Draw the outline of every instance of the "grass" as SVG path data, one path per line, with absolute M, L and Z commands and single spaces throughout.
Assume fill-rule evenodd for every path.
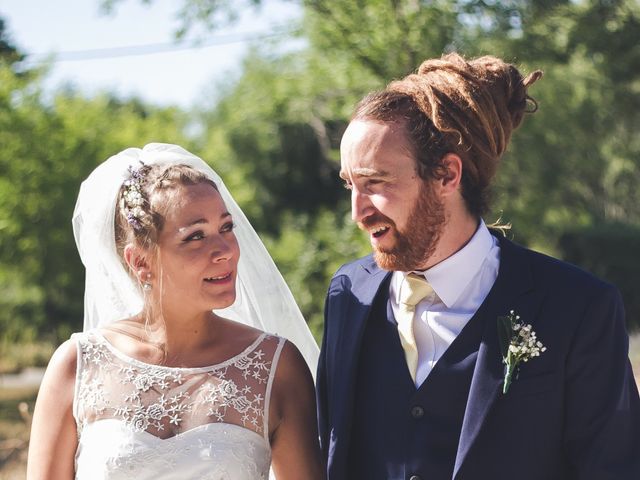
M 27 450 L 30 427 L 30 414 L 33 410 L 38 389 L 33 388 L 13 389 L 0 389 L 0 480 L 11 480 L 24 479 L 26 475 Z
M 0 374 L 9 373 L 16 373 L 27 367 L 43 367 L 47 365 L 49 360 L 55 349 L 55 345 L 51 342 L 10 343 L 3 338 L 0 342 Z

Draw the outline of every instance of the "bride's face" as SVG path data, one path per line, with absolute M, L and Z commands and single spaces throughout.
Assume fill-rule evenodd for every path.
M 164 308 L 183 312 L 206 311 L 228 307 L 235 301 L 235 286 L 239 253 L 239 246 L 233 230 L 233 221 L 217 190 L 211 185 L 203 183 L 195 185 L 178 187 L 166 200 L 163 228 L 158 238 L 158 263 L 154 276 L 160 280 L 161 301 Z

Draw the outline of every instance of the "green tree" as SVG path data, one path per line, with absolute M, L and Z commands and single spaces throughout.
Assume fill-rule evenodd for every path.
M 640 91 L 637 87 L 640 77 L 640 53 L 631 38 L 640 38 L 640 4 L 630 1 L 553 2 L 544 8 L 530 8 L 521 12 L 520 27 L 510 41 L 495 39 L 506 56 L 525 60 L 525 68 L 543 68 L 546 76 L 530 90 L 539 103 L 540 109 L 514 136 L 512 148 L 503 161 L 498 184 L 498 204 L 524 238 L 550 251 L 562 232 L 578 227 L 613 222 L 636 224 L 640 221 L 639 197 L 634 187 L 640 179 L 640 145 L 634 133 L 640 126 L 640 117 L 636 107 L 640 101 Z
M 317 337 L 321 331 L 323 302 L 328 279 L 339 265 L 366 252 L 365 239 L 347 218 L 349 198 L 338 177 L 339 163 L 337 146 L 352 106 L 362 92 L 375 85 L 370 75 L 355 75 L 349 63 L 325 58 L 312 52 L 298 52 L 273 59 L 256 50 L 245 60 L 242 77 L 221 95 L 221 100 L 213 111 L 203 113 L 204 141 L 201 150 L 221 175 L 232 193 L 262 236 Z
M 245 61 L 242 77 L 225 92 L 214 110 L 203 114 L 205 144 L 203 149 L 222 174 L 259 230 L 273 234 L 280 231 L 280 220 L 285 213 L 314 214 L 323 208 L 334 209 L 343 207 L 347 199 L 338 176 L 339 164 L 337 149 L 348 112 L 355 101 L 355 77 L 349 72 L 347 63 L 329 62 L 312 53 L 300 52 L 270 60 L 255 50 Z
M 11 65 L 23 59 L 23 55 L 19 52 L 9 36 L 6 27 L 6 23 L 4 19 L 0 17 L 0 61 Z
M 41 84 L 46 72 L 29 72 L 28 76 L 18 71 L 18 64 L 0 65 L 0 288 L 4 292 L 0 301 L 0 329 L 3 341 L 31 340 L 39 336 L 48 336 L 58 341 L 82 324 L 83 284 L 83 269 L 76 251 L 71 228 L 71 218 L 80 183 L 97 164 L 123 148 L 157 140 L 185 144 L 185 116 L 175 108 L 157 108 L 145 105 L 136 99 L 121 100 L 109 95 L 86 99 L 70 91 L 57 93 L 49 103 L 43 100 Z
M 636 186 L 640 180 L 638 126 L 640 53 L 636 39 L 640 38 L 639 5 L 635 0 L 561 0 L 484 1 L 480 0 L 304 0 L 295 2 L 304 11 L 300 25 L 292 25 L 291 32 L 305 39 L 306 45 L 293 53 L 279 47 L 260 46 L 247 58 L 237 83 L 222 90 L 220 104 L 207 116 L 204 144 L 210 158 L 219 158 L 219 165 L 259 229 L 273 239 L 270 245 L 308 318 L 315 318 L 322 306 L 323 282 L 310 281 L 316 274 L 328 281 L 328 273 L 305 263 L 299 249 L 279 247 L 292 244 L 291 230 L 297 230 L 313 252 L 313 240 L 319 233 L 314 220 L 324 215 L 335 215 L 328 226 L 331 238 L 341 238 L 349 198 L 333 189 L 331 177 L 338 170 L 338 142 L 353 107 L 362 95 L 412 71 L 422 60 L 454 49 L 470 56 L 493 54 L 517 63 L 525 72 L 542 67 L 546 77 L 530 89 L 540 108 L 514 135 L 511 147 L 503 159 L 495 189 L 495 208 L 489 219 L 502 218 L 513 223 L 516 239 L 553 253 L 564 230 L 614 221 L 638 225 L 640 212 Z M 191 13 L 189 26 L 219 27 L 219 21 L 206 23 L 212 19 L 234 21 L 222 14 L 232 3 L 224 0 L 183 0 L 183 7 Z M 345 260 L 338 241 L 322 244 L 336 259 Z M 268 7 L 269 3 L 257 0 L 250 5 Z M 299 277 L 299 271 L 309 272 L 307 277 Z

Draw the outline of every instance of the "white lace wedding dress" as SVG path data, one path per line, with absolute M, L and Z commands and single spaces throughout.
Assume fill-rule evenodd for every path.
M 199 368 L 175 368 L 147 364 L 129 357 L 114 348 L 97 330 L 73 335 L 78 345 L 78 365 L 73 410 L 77 425 L 79 442 L 76 454 L 76 479 L 84 480 L 115 479 L 176 479 L 251 480 L 268 478 L 271 456 L 268 434 L 268 415 L 270 394 L 277 363 L 285 339 L 264 334 L 242 352 L 220 364 Z

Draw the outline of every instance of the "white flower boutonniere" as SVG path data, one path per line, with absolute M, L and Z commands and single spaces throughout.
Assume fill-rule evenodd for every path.
M 546 351 L 546 347 L 537 339 L 536 334 L 531 325 L 520 322 L 520 317 L 512 310 L 507 316 L 499 316 L 497 320 L 498 334 L 504 364 L 505 364 L 503 388 L 503 394 L 506 394 L 511 384 L 514 374 L 517 370 L 521 362 L 527 362 L 530 358 L 538 357 L 541 353 Z

